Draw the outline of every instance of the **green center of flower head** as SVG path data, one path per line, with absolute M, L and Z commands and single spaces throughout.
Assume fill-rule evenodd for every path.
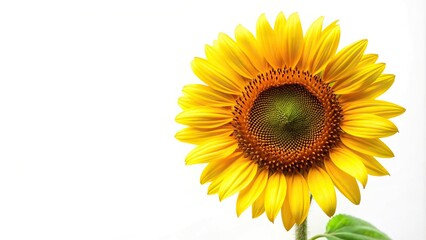
M 258 95 L 249 113 L 248 124 L 249 131 L 261 141 L 287 150 L 297 150 L 312 144 L 314 140 L 321 136 L 325 118 L 325 111 L 319 100 L 301 85 L 297 84 L 285 84 L 285 85 L 269 88 Z

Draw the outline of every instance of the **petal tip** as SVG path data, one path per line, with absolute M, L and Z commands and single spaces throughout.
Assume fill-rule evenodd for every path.
M 363 44 L 368 44 L 368 39 L 361 39 L 359 42 Z
M 328 217 L 332 217 L 335 213 L 336 208 L 331 208 L 333 209 L 328 209 L 327 212 L 325 212 Z
M 236 210 L 236 214 L 239 219 L 240 215 L 241 217 L 242 211 L 240 208 L 239 210 L 237 206 Z
M 286 231 L 290 231 L 294 225 L 290 226 L 285 226 L 284 224 L 284 229 L 285 227 Z

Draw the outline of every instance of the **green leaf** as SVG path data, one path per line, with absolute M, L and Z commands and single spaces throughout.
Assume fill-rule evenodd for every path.
M 388 236 L 369 223 L 363 220 L 348 215 L 340 214 L 332 218 L 328 223 L 326 227 L 326 233 L 322 235 L 329 240 L 391 240 Z

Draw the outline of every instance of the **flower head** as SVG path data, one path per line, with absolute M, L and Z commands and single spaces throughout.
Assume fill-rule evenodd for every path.
M 187 155 L 186 164 L 207 163 L 200 180 L 202 184 L 210 182 L 208 194 L 218 194 L 221 200 L 238 193 L 237 206 L 237 216 L 251 206 L 253 218 L 265 212 L 270 221 L 274 221 L 280 210 L 284 226 L 288 230 L 295 224 L 302 224 L 308 213 L 311 195 L 328 216 L 333 216 L 336 206 L 335 187 L 354 204 L 360 204 L 360 193 L 357 180 L 365 187 L 369 175 L 379 176 L 388 175 L 387 171 L 374 157 L 389 158 L 394 154 L 380 139 L 395 134 L 398 128 L 388 119 L 404 113 L 404 109 L 398 105 L 376 99 L 391 86 L 395 75 L 384 74 L 385 63 L 376 63 L 378 55 L 364 53 L 368 40 L 360 40 L 337 52 L 340 36 L 340 28 L 335 21 L 323 29 L 323 17 L 318 18 L 303 35 L 301 24 L 297 12 L 287 18 L 280 12 L 272 28 L 264 15 L 260 16 L 256 28 L 256 37 L 240 24 L 235 31 L 235 40 L 225 34 L 220 34 L 214 44 L 205 47 L 206 59 L 195 58 L 192 64 L 193 71 L 205 84 L 189 84 L 183 88 L 183 95 L 178 102 L 183 111 L 176 117 L 176 122 L 189 126 L 176 133 L 177 140 L 198 145 Z

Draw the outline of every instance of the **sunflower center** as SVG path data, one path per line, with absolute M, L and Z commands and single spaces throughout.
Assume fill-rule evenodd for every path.
M 249 112 L 248 123 L 248 131 L 257 136 L 259 141 L 266 145 L 276 146 L 283 149 L 298 151 L 312 144 L 317 138 L 321 136 L 321 131 L 323 127 L 324 118 L 324 108 L 315 96 L 314 96 L 302 86 L 298 84 L 287 84 L 277 87 L 272 87 L 259 94 Z
M 342 118 L 341 109 L 336 97 L 329 86 L 318 76 L 295 69 L 284 69 L 273 69 L 266 73 L 259 75 L 248 84 L 234 107 L 234 134 L 238 141 L 239 146 L 248 158 L 252 159 L 262 168 L 266 168 L 273 172 L 279 171 L 286 173 L 295 171 L 300 172 L 306 171 L 314 165 L 322 165 L 329 150 L 339 141 L 340 123 Z

